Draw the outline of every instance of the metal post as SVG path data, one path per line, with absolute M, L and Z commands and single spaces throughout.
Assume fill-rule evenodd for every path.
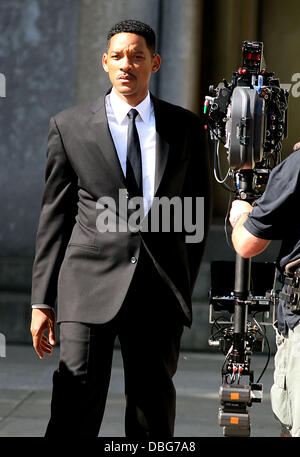
M 246 329 L 247 317 L 247 306 L 246 302 L 249 296 L 250 292 L 251 259 L 246 259 L 237 254 L 236 256 L 235 273 L 235 281 L 234 294 L 235 298 L 234 319 L 234 327 L 233 350 L 236 362 L 243 362 L 244 354 L 244 338 Z

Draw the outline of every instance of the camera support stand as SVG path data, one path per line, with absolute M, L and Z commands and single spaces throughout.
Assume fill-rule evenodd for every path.
M 250 369 L 251 344 L 248 344 L 249 337 L 247 330 L 248 307 L 250 295 L 251 259 L 244 258 L 236 253 L 235 270 L 234 297 L 234 320 L 232 346 L 222 370 L 222 383 L 219 394 L 221 402 L 221 408 L 219 411 L 219 423 L 223 428 L 225 436 L 250 436 L 250 419 L 247 407 L 252 405 L 252 401 L 261 401 L 262 384 L 253 384 L 253 373 Z M 248 170 L 238 172 L 239 181 L 242 185 L 237 186 L 237 197 L 249 201 L 253 200 L 253 172 Z M 242 376 L 249 376 L 249 381 L 248 385 L 242 385 L 240 382 Z M 261 391 L 259 395 L 256 394 L 257 391 Z
M 250 436 L 250 419 L 247 407 L 252 406 L 252 402 L 261 402 L 262 398 L 262 384 L 254 384 L 254 377 L 253 372 L 250 368 L 250 357 L 252 353 L 252 343 L 251 336 L 247 330 L 248 307 L 250 291 L 250 283 L 251 259 L 245 259 L 237 254 L 236 259 L 234 301 L 234 321 L 232 347 L 223 366 L 222 373 L 222 384 L 220 388 L 219 395 L 221 403 L 221 407 L 219 411 L 219 425 L 223 426 L 224 436 Z M 240 383 L 242 376 L 249 376 L 249 383 L 244 385 Z
M 250 290 L 251 259 L 245 259 L 236 253 L 235 281 L 234 294 L 235 298 L 234 315 L 234 328 L 233 349 L 232 353 L 236 363 L 244 363 L 244 347 L 247 316 L 247 299 L 249 298 Z

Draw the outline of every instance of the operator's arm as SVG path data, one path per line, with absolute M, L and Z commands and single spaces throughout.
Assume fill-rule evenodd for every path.
M 239 200 L 235 200 L 232 205 L 230 216 L 230 222 L 233 227 L 232 238 L 233 245 L 237 253 L 244 258 L 249 258 L 257 255 L 264 251 L 269 244 L 270 240 L 259 238 L 251 234 L 244 226 L 244 224 L 253 208 L 250 204 L 244 201 Z
M 237 200 L 233 202 L 230 214 L 230 222 L 233 227 L 232 239 L 235 250 L 244 258 L 252 257 L 262 252 L 269 244 L 271 240 L 283 240 L 286 236 L 286 225 L 290 224 L 291 230 L 296 231 L 298 226 L 295 222 L 299 203 L 297 199 L 300 180 L 300 171 L 299 164 L 300 157 L 299 142 L 294 147 L 295 151 L 286 159 L 274 168 L 271 173 L 264 193 L 256 202 L 254 207 L 242 200 Z

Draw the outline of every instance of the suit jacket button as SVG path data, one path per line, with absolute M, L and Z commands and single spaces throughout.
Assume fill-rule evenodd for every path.
M 135 264 L 137 262 L 137 258 L 133 256 L 133 258 L 132 256 L 130 260 L 132 264 Z

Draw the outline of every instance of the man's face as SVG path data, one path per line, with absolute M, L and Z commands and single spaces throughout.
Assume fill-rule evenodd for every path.
M 118 95 L 130 105 L 135 106 L 141 102 L 146 97 L 152 72 L 157 72 L 160 66 L 160 56 L 156 54 L 155 57 L 147 45 L 145 38 L 139 35 L 132 33 L 118 33 L 111 38 L 108 50 L 103 56 L 102 60 L 103 68 L 108 73 L 111 82 Z

